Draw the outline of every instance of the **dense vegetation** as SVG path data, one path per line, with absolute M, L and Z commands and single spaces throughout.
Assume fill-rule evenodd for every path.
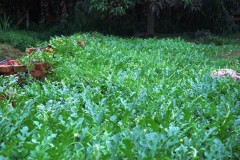
M 76 34 L 68 37 L 64 36 L 52 38 L 49 43 L 55 47 L 55 54 L 47 56 L 43 60 L 52 63 L 52 69 L 46 78 L 41 80 L 35 80 L 27 75 L 22 75 L 25 79 L 18 86 L 17 77 L 0 77 L 0 94 L 4 94 L 4 100 L 0 100 L 0 159 L 121 159 L 125 158 L 132 159 L 154 158 L 161 159 L 240 159 L 240 122 L 239 83 L 229 78 L 222 79 L 210 77 L 210 72 L 215 69 L 222 68 L 228 68 L 239 70 L 239 58 L 221 58 L 221 55 L 239 50 L 237 43 L 228 42 L 218 46 L 213 43 L 205 44 L 198 44 L 187 42 L 179 38 L 175 39 L 126 39 L 93 33 L 91 34 Z M 35 58 L 41 59 L 44 54 L 36 53 Z
M 0 159 L 133 159 L 240 159 L 240 103 L 239 82 L 227 77 L 222 79 L 210 77 L 212 71 L 219 68 L 229 68 L 239 71 L 240 40 L 238 34 L 226 37 L 215 36 L 211 33 L 235 33 L 239 31 L 240 9 L 240 0 L 85 0 L 24 0 L 0 0 L 0 61 L 8 57 L 16 58 L 24 52 L 25 48 L 35 46 L 51 46 L 55 54 L 41 51 L 18 59 L 30 69 L 33 62 L 48 62 L 52 65 L 45 78 L 35 79 L 26 74 L 4 77 L 0 75 Z M 114 34 L 129 38 L 121 38 L 113 36 L 107 36 L 91 31 L 96 31 L 106 34 Z M 148 39 L 139 39 L 135 37 L 156 37 Z M 18 30 L 21 28 L 29 30 Z
M 68 33 L 75 31 L 97 31 L 119 35 L 130 36 L 140 33 L 154 34 L 154 32 L 159 33 L 168 33 L 191 32 L 204 29 L 216 33 L 226 33 L 239 31 L 240 11 L 240 4 L 239 0 L 155 0 L 50 0 L 37 0 L 33 1 L 27 0 L 23 1 L 19 0 L 0 0 L 0 30 L 9 26 L 8 22 L 17 27 L 38 28 L 40 24 L 41 26 L 57 25 L 57 32 Z

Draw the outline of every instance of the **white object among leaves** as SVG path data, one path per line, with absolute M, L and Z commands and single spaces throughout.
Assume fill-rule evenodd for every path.
M 234 80 L 240 79 L 240 73 L 238 73 L 235 71 L 231 69 L 218 69 L 220 70 L 215 70 L 211 73 L 211 77 L 214 77 L 212 78 L 217 77 L 224 77 L 228 75 L 234 79 L 236 79 Z

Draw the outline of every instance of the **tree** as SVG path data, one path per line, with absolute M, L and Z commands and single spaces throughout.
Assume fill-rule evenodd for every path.
M 240 1 L 238 0 L 210 0 L 212 1 L 207 0 L 203 0 L 203 11 L 205 14 L 205 21 L 207 21 L 209 25 L 213 31 L 219 33 L 228 33 L 236 31 L 238 26 L 236 24 L 234 21 L 233 16 L 234 15 L 236 11 L 240 11 Z
M 119 15 L 121 16 L 126 14 L 126 10 L 127 10 L 135 6 L 136 2 L 136 0 L 91 0 L 90 6 L 90 10 L 95 9 L 98 11 L 105 13 L 108 15 L 118 16 Z
M 132 9 L 136 4 L 140 4 L 145 6 L 145 10 L 147 13 L 147 35 L 154 35 L 155 17 L 156 15 L 160 15 L 160 12 L 164 10 L 165 9 L 172 7 L 178 7 L 185 6 L 183 7 L 193 6 L 197 3 L 198 3 L 202 0 L 91 0 L 91 4 L 90 10 L 94 9 L 103 13 L 105 13 L 106 17 L 110 18 L 108 17 L 115 16 L 121 16 L 125 15 L 127 10 Z
M 155 24 L 155 15 L 159 15 L 161 10 L 165 9 L 169 4 L 168 5 L 168 0 L 152 0 L 150 1 L 146 1 L 148 2 L 144 1 L 145 5 L 146 3 L 148 13 L 147 16 L 148 14 L 147 23 L 147 34 L 149 35 L 153 35 L 155 31 L 154 32 Z

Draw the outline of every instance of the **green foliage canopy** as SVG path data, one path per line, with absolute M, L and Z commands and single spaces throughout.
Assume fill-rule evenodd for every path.
M 98 11 L 110 14 L 115 16 L 118 15 L 124 15 L 126 14 L 126 10 L 131 8 L 134 7 L 137 1 L 137 0 L 105 0 L 91 0 L 91 3 L 90 10 L 95 9 Z

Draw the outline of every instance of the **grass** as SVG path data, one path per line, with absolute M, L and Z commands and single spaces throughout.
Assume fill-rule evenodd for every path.
M 4 95 L 5 100 L 0 101 L 0 158 L 7 159 L 143 159 L 240 159 L 240 119 L 239 82 L 235 82 L 231 78 L 219 79 L 212 79 L 210 75 L 211 71 L 220 68 L 229 68 L 239 71 L 239 59 L 235 57 L 229 58 L 215 58 L 226 53 L 239 50 L 239 46 L 231 43 L 219 46 L 212 44 L 196 44 L 177 39 L 126 39 L 110 36 L 103 36 L 97 33 L 77 34 L 67 37 L 54 37 L 48 42 L 57 48 L 54 58 L 48 60 L 52 65 L 52 71 L 46 79 L 40 80 L 35 80 L 27 76 L 21 86 L 17 85 L 17 78 L 11 76 L 6 78 L 0 77 L 0 93 Z M 81 41 L 86 42 L 86 46 L 77 45 Z
M 35 31 L 23 30 L 16 30 L 12 29 L 12 30 L 1 32 L 0 37 L 0 43 L 6 43 L 10 44 L 14 47 L 21 50 L 21 51 L 25 51 L 25 49 L 31 47 L 41 44 L 45 41 L 49 40 L 51 35 L 53 34 L 51 30 L 47 30 L 47 31 L 40 30 L 39 32 Z
M 13 59 L 19 58 L 22 55 L 26 48 L 40 46 L 45 45 L 47 45 L 43 42 L 49 40 L 51 35 L 55 33 L 56 32 L 50 29 L 43 30 L 43 29 L 39 30 L 39 32 L 35 31 L 23 30 L 18 30 L 12 29 L 10 30 L 2 31 L 0 35 L 0 60 L 2 60 L 6 58 L 6 57 L 10 57 Z

